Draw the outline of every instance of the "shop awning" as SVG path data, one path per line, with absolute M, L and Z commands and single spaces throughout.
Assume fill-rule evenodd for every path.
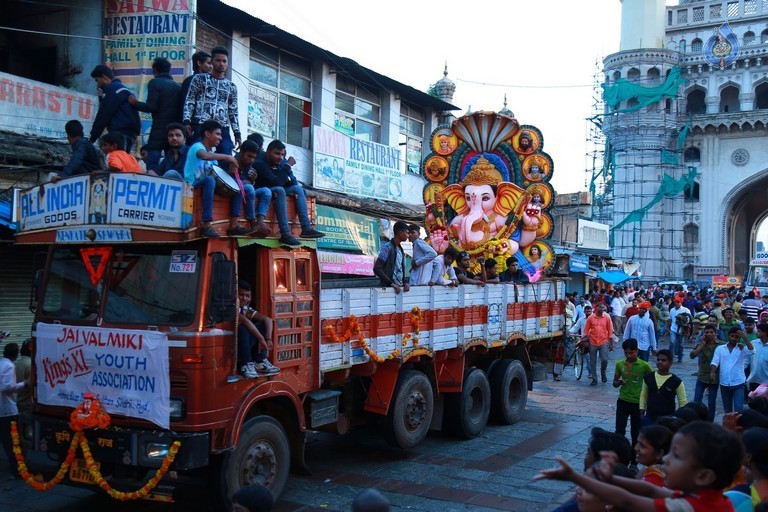
M 611 284 L 618 284 L 631 279 L 631 276 L 622 271 L 605 271 L 601 272 L 598 272 L 597 277 Z

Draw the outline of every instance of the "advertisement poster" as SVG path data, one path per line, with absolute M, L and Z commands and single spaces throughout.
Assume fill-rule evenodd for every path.
M 86 212 L 89 192 L 89 176 L 81 176 L 54 184 L 50 183 L 24 190 L 19 193 L 17 217 L 19 221 L 19 231 L 27 231 L 68 225 L 85 223 Z
M 110 178 L 110 184 L 109 209 L 108 222 L 115 224 L 127 224 L 150 225 L 156 227 L 178 227 L 182 225 L 182 207 L 185 183 L 181 181 L 168 179 L 157 179 L 153 177 L 138 174 L 126 173 L 111 173 Z
M 377 255 L 379 251 L 379 232 L 377 219 L 363 215 L 323 205 L 317 205 L 316 222 L 317 229 L 327 234 L 318 240 L 318 249 L 328 249 L 336 251 L 348 251 L 361 252 L 366 255 Z
M 355 119 L 336 112 L 334 122 L 334 129 L 350 137 L 354 137 L 355 131 Z
M 248 91 L 248 132 L 257 132 L 270 137 L 276 137 L 277 131 L 277 94 L 273 92 L 265 90 L 255 86 L 250 86 Z
M 166 334 L 156 331 L 114 329 L 39 323 L 36 328 L 37 333 L 36 368 L 36 387 L 38 401 L 43 404 L 71 407 L 76 407 L 82 402 L 86 392 L 94 393 L 109 414 L 118 414 L 149 421 L 163 428 L 169 428 L 170 398 L 168 340 Z
M 317 252 L 320 268 L 322 273 L 331 273 L 357 275 L 370 276 L 374 276 L 373 267 L 375 262 L 376 256 L 372 255 L 362 255 L 339 253 L 318 250 Z
M 407 142 L 406 159 L 407 172 L 416 175 L 420 174 L 419 170 L 422 157 L 422 141 L 408 137 Z
M 404 171 L 401 161 L 401 149 L 349 137 L 340 132 L 321 126 L 315 127 L 313 158 L 314 164 L 313 185 L 318 188 L 365 197 L 394 201 L 402 201 Z
M 85 133 L 89 133 L 98 108 L 98 97 L 91 94 L 85 94 L 72 90 L 0 72 L 0 125 L 6 131 L 53 138 L 65 138 L 64 124 L 73 119 L 80 121 L 84 125 Z
M 141 101 L 147 101 L 147 83 L 154 77 L 151 66 L 154 59 L 158 57 L 167 58 L 171 64 L 171 74 L 179 84 L 190 71 L 191 56 L 194 52 L 191 37 L 193 31 L 195 0 L 105 0 L 103 28 L 104 46 L 104 63 L 111 67 L 121 82 L 134 92 Z M 142 132 L 145 138 L 151 125 L 151 117 L 147 114 L 142 114 Z
M 724 275 L 720 276 L 712 276 L 712 287 L 720 289 L 722 288 L 741 287 L 742 283 L 742 279 L 737 276 L 733 276 Z

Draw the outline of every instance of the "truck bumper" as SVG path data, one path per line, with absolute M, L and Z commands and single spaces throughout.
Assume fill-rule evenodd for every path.
M 210 437 L 208 432 L 190 433 L 111 426 L 106 429 L 85 430 L 89 446 L 95 459 L 101 463 L 114 464 L 139 468 L 159 468 L 173 441 L 178 441 L 182 444 L 170 469 L 177 471 L 183 471 L 207 466 L 209 462 Z M 31 414 L 22 414 L 19 420 L 21 436 L 28 448 L 48 454 L 63 461 L 70 445 L 73 434 L 69 428 L 69 422 L 61 419 Z

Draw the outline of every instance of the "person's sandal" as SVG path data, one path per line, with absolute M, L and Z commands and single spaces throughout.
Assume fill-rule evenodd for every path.
M 202 237 L 209 238 L 217 238 L 221 236 L 210 226 L 206 227 L 200 228 L 200 234 Z

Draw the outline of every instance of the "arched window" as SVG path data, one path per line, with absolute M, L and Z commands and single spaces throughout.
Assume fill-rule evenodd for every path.
M 672 107 L 672 100 L 670 99 L 666 99 L 665 102 L 664 111 L 667 113 L 671 113 Z
M 618 81 L 621 77 L 621 72 L 617 70 L 618 71 L 614 71 L 613 76 L 613 80 L 614 82 Z
M 699 241 L 699 226 L 693 223 L 689 223 L 684 226 L 684 244 L 698 245 Z
M 763 83 L 756 87 L 755 92 L 755 109 L 768 109 L 768 81 L 767 83 Z
M 693 186 L 686 185 L 684 189 L 684 200 L 691 202 L 698 202 L 700 197 L 700 185 L 698 181 L 694 181 Z
M 702 40 L 698 38 L 697 38 L 692 41 L 691 46 L 691 52 L 694 53 L 699 53 L 702 51 L 703 45 Z
M 706 113 L 705 91 L 701 89 L 695 89 L 687 94 L 687 104 L 686 113 L 693 114 L 702 114 Z
M 688 264 L 683 267 L 683 278 L 687 281 L 692 282 L 694 278 L 694 266 L 689 264 Z
M 760 41 L 761 43 L 765 43 L 768 42 L 768 29 L 762 31 L 760 37 Z
M 740 112 L 739 95 L 739 89 L 735 86 L 727 86 L 720 92 L 720 107 L 719 111 L 722 113 L 735 112 Z
M 754 32 L 750 31 L 749 31 L 744 34 L 743 41 L 745 46 L 747 45 L 751 45 L 755 43 L 755 36 Z
M 649 83 L 658 83 L 658 82 L 660 78 L 660 72 L 658 68 L 654 67 L 649 69 L 647 75 Z
M 637 81 L 640 77 L 640 70 L 636 68 L 631 68 L 627 73 L 627 79 L 630 81 Z
M 631 98 L 627 100 L 627 108 L 631 108 L 636 106 L 640 103 L 639 102 L 637 98 Z
M 688 163 L 689 162 L 700 162 L 701 158 L 700 157 L 700 152 L 699 148 L 695 147 L 690 147 L 684 151 L 684 162 Z
M 679 50 L 679 52 L 684 53 L 686 53 L 687 48 L 687 44 L 685 39 L 681 39 L 678 46 Z

